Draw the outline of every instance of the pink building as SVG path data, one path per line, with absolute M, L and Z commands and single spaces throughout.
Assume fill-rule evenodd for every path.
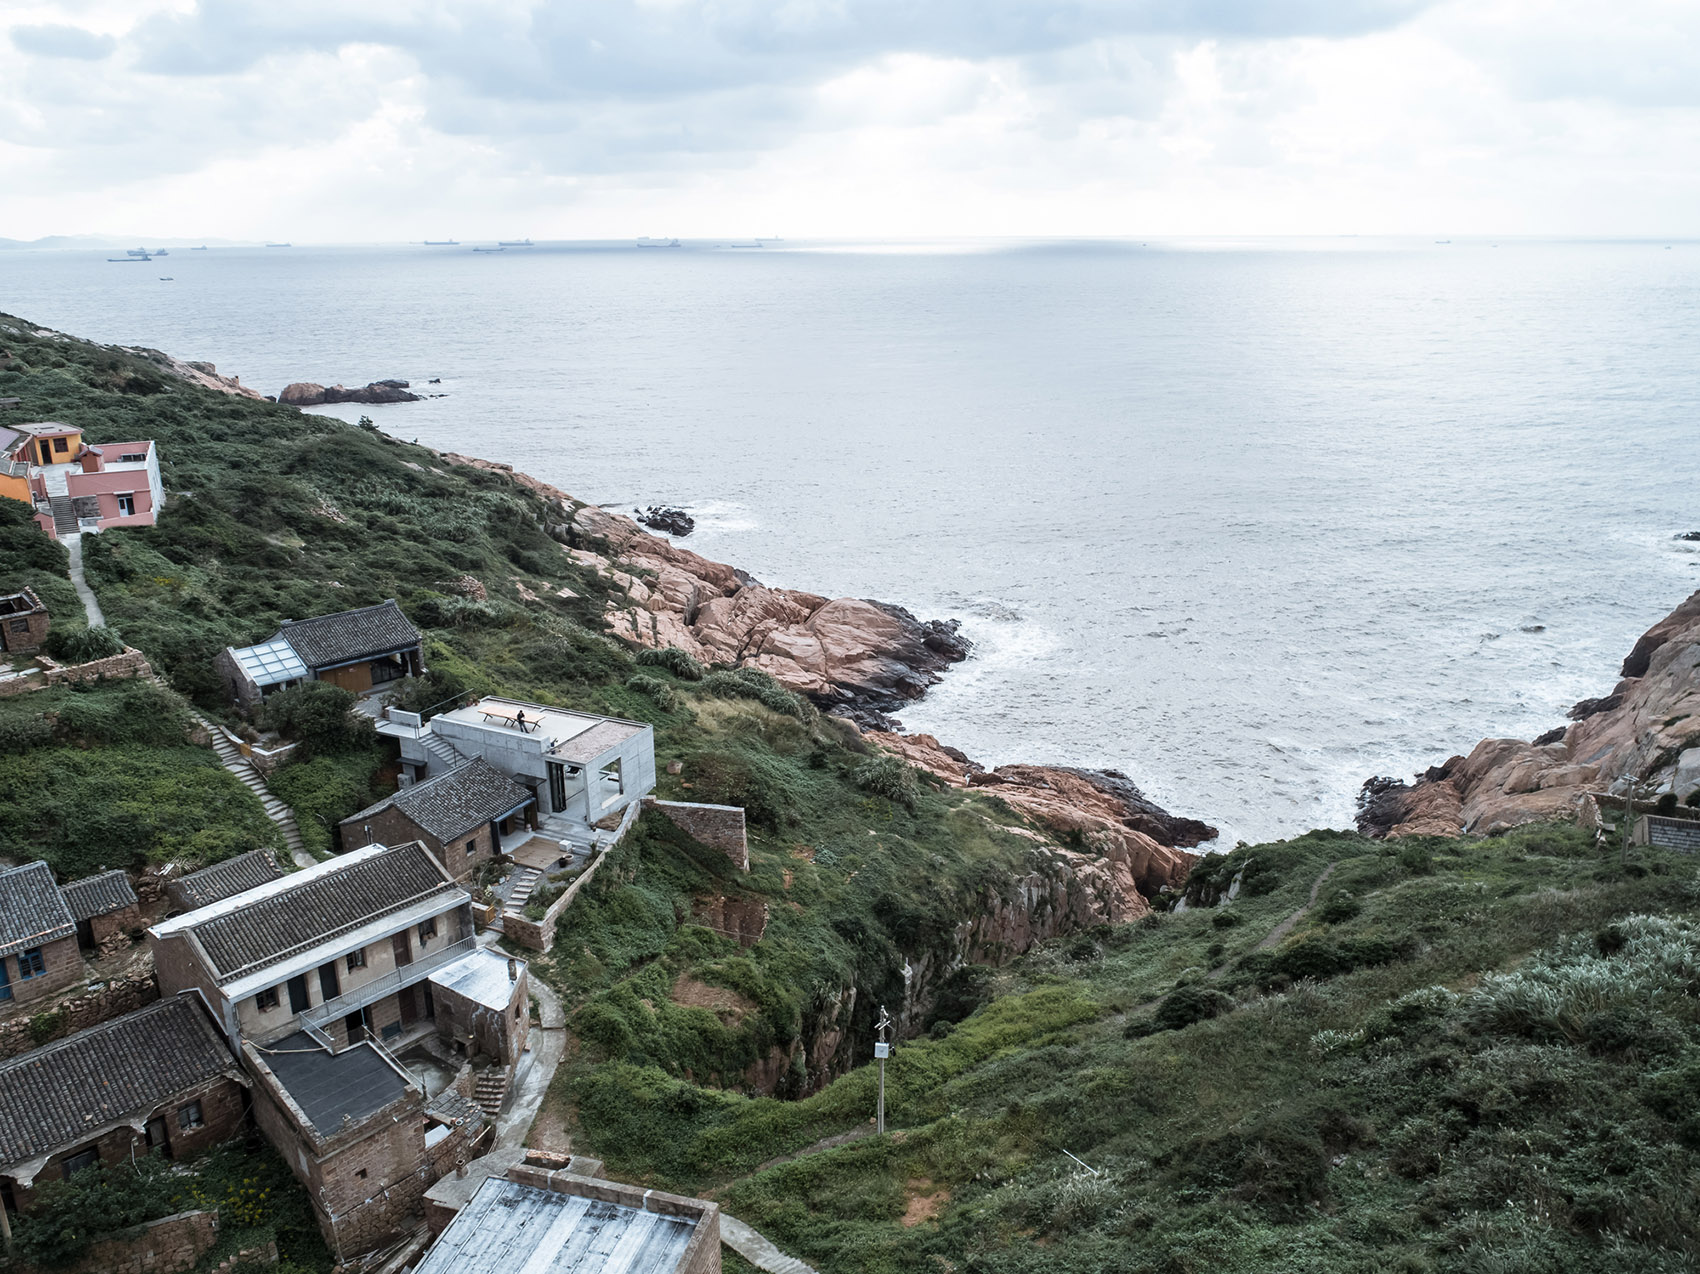
M 96 531 L 113 526 L 152 526 L 164 501 L 156 444 L 151 441 L 118 442 L 95 445 L 85 442 L 78 427 L 55 423 L 40 423 L 0 429 L 0 493 L 35 505 L 37 522 L 50 537 L 58 538 L 83 531 Z

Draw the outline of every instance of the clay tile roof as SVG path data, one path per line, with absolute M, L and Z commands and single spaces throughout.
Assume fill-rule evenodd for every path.
M 292 888 L 277 889 L 245 906 L 235 905 L 196 924 L 193 911 L 184 919 L 211 960 L 221 982 L 277 962 L 363 924 L 437 894 L 459 892 L 424 846 L 413 842 L 338 869 L 311 876 Z
M 191 999 L 175 996 L 0 1063 L 0 1168 L 73 1147 L 89 1139 L 90 1133 L 124 1118 L 148 1113 L 167 1100 L 235 1068 L 236 1063 L 203 1010 Z
M 512 811 L 534 798 L 530 791 L 480 757 L 444 775 L 400 790 L 393 796 L 345 820 L 345 824 L 357 822 L 390 806 L 400 810 L 422 830 L 444 843 Z
M 75 921 L 46 863 L 38 861 L 0 872 L 0 957 L 74 935 Z
M 392 599 L 378 605 L 299 621 L 286 621 L 278 635 L 292 646 L 308 666 L 316 669 L 410 648 L 419 644 L 420 636 Z
M 173 898 L 187 910 L 205 906 L 281 877 L 282 873 L 269 853 L 263 850 L 254 850 L 222 861 L 184 876 L 167 887 Z
M 114 870 L 102 874 L 71 882 L 63 887 L 62 893 L 74 920 L 81 921 L 137 904 L 137 898 L 126 873 L 121 870 Z

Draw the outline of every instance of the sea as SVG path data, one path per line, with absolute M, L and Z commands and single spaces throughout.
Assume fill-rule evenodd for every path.
M 325 409 L 433 447 L 497 459 L 615 510 L 676 503 L 698 520 L 685 545 L 779 586 L 898 602 L 922 617 L 958 617 L 975 653 L 901 719 L 989 765 L 1019 761 L 1119 769 L 1165 807 L 1218 824 L 1221 847 L 1351 823 L 1356 791 L 1370 774 L 1408 775 L 1491 736 L 1530 737 L 1562 722 L 1568 704 L 1608 691 L 1634 638 L 1700 585 L 1700 543 L 1675 538 L 1700 526 L 1700 243 L 1349 239 L 1053 241 L 561 243 L 477 253 L 468 245 L 173 249 L 168 257 L 120 266 L 107 250 L 0 251 L 0 309 L 98 341 L 163 347 L 274 395 L 290 381 L 356 384 L 398 376 L 432 397 L 409 405 Z

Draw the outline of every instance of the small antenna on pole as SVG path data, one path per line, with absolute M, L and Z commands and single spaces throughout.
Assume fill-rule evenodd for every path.
M 879 1066 L 878 1097 L 876 1120 L 876 1133 L 883 1134 L 885 1130 L 885 1064 L 891 1050 L 891 1045 L 887 1038 L 893 1022 L 885 1008 L 882 1004 L 876 1026 L 875 1056 Z

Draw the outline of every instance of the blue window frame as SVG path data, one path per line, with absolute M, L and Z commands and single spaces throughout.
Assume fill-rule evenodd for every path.
M 21 979 L 26 980 L 45 975 L 46 969 L 41 948 L 35 948 L 22 951 L 18 957 Z

